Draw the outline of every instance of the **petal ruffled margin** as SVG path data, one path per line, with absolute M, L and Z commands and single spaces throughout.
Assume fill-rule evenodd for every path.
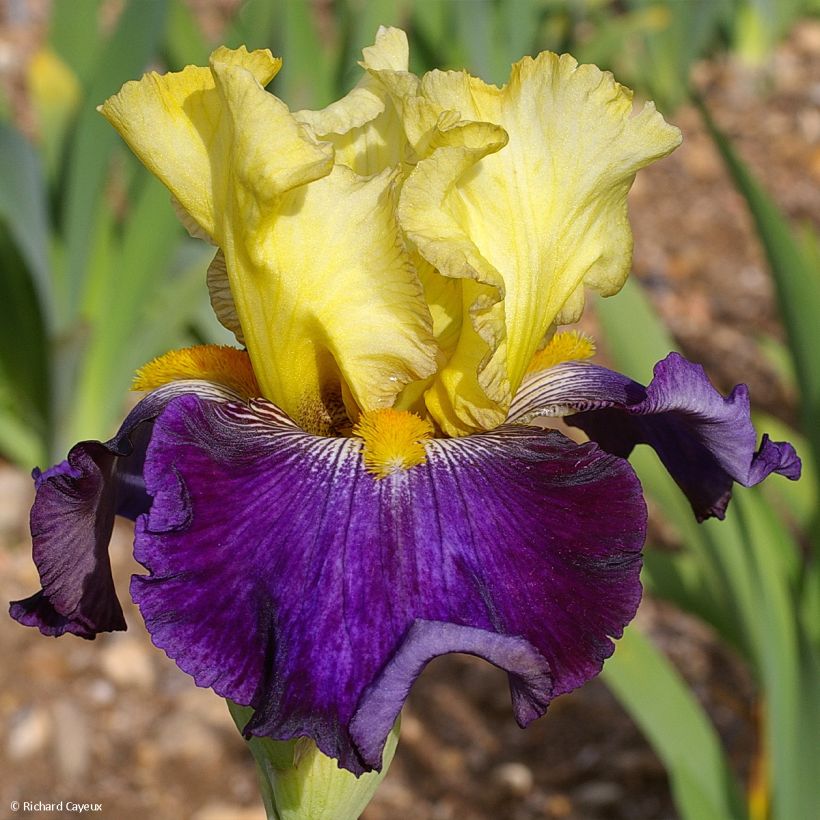
M 127 84 L 100 109 L 147 167 L 169 188 L 183 210 L 221 250 L 211 274 L 211 289 L 220 318 L 246 343 L 261 390 L 309 430 L 331 432 L 333 407 L 344 399 L 350 413 L 390 406 L 405 383 L 428 377 L 435 369 L 436 350 L 422 289 L 402 241 L 395 215 L 395 175 L 390 168 L 367 178 L 334 161 L 334 149 L 291 115 L 284 103 L 263 89 L 280 65 L 268 52 L 220 48 L 211 55 L 210 66 L 163 75 L 151 74 Z M 373 58 L 376 64 L 393 65 L 396 36 L 388 32 Z
M 508 84 L 499 89 L 461 72 L 432 71 L 414 83 L 398 73 L 379 72 L 402 106 L 406 132 L 418 151 L 427 150 L 404 185 L 399 207 L 400 223 L 422 256 L 445 276 L 464 280 L 464 321 L 461 338 L 450 364 L 441 371 L 427 397 L 429 410 L 444 431 L 456 435 L 500 423 L 534 353 L 552 326 L 577 321 L 583 308 L 585 286 L 608 296 L 620 290 L 631 263 L 632 240 L 626 213 L 626 194 L 638 170 L 672 151 L 680 142 L 680 131 L 666 123 L 650 102 L 632 117 L 632 92 L 593 65 L 580 65 L 570 56 L 545 53 L 515 63 Z M 491 123 L 510 139 L 506 146 L 488 135 L 482 152 L 474 144 L 438 143 L 454 116 L 470 123 Z
M 329 142 L 335 147 L 335 163 L 345 165 L 360 175 L 369 176 L 400 165 L 405 157 L 407 143 L 400 118 L 388 91 L 377 77 L 379 71 L 408 72 L 409 50 L 406 34 L 401 29 L 379 26 L 374 45 L 363 49 L 362 67 L 366 72 L 357 85 L 343 98 L 318 111 L 306 110 L 294 112 L 295 119 L 308 125 L 321 140 Z
M 174 382 L 151 393 L 132 410 L 114 437 L 105 443 L 94 441 L 81 442 L 72 448 L 66 460 L 44 472 L 34 469 L 36 495 L 31 514 L 33 559 L 39 571 L 42 590 L 29 598 L 10 603 L 10 615 L 23 625 L 38 627 L 43 634 L 56 637 L 67 632 L 92 640 L 99 632 L 124 630 L 126 626 L 111 575 L 108 547 L 116 514 L 134 520 L 149 509 L 150 501 L 142 475 L 145 456 L 155 420 L 171 399 L 190 392 L 221 401 L 237 397 L 232 392 L 204 382 Z
M 713 387 L 702 366 L 690 362 L 674 352 L 655 366 L 653 380 L 645 387 L 620 374 L 597 365 L 578 362 L 566 363 L 528 376 L 514 400 L 507 421 L 524 424 L 540 416 L 565 416 L 565 423 L 580 428 L 606 451 L 626 459 L 638 443 L 650 444 L 690 502 L 698 522 L 713 516 L 723 520 L 734 482 L 750 488 L 775 472 L 795 481 L 801 474 L 801 461 L 789 442 L 773 442 L 765 434 L 756 450 L 757 437 L 751 421 L 748 387 L 738 384 L 726 399 Z
M 281 739 L 310 735 L 322 751 L 356 773 L 379 767 L 384 740 L 417 674 L 430 658 L 451 651 L 476 653 L 509 672 L 516 715 L 522 725 L 543 713 L 551 697 L 574 688 L 598 672 L 640 600 L 640 554 L 645 532 L 645 508 L 637 480 L 626 462 L 605 454 L 594 444 L 579 446 L 557 433 L 512 426 L 468 438 L 427 442 L 427 463 L 378 480 L 365 470 L 358 438 L 334 439 L 308 435 L 269 403 L 215 404 L 187 395 L 170 403 L 156 424 L 145 467 L 146 486 L 155 499 L 149 513 L 138 520 L 135 555 L 151 574 L 133 579 L 131 592 L 156 643 L 201 685 L 256 710 L 246 732 Z

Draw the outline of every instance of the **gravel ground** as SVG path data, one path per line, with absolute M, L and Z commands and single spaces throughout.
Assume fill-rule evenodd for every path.
M 126 609 L 129 631 L 87 642 L 68 637 L 55 642 L 0 618 L 0 653 L 7 659 L 0 669 L 0 818 L 10 816 L 11 801 L 102 803 L 100 816 L 112 820 L 262 820 L 252 766 L 220 698 L 196 687 L 149 640 L 133 606 Z M 364 819 L 469 820 L 551 818 L 574 820 L 663 820 L 676 816 L 662 766 L 604 686 L 596 681 L 554 703 L 547 717 L 522 732 L 512 720 L 505 677 L 495 669 L 468 657 L 454 656 L 433 661 L 415 687 L 405 713 L 398 756 Z M 782 337 L 773 302 L 773 288 L 748 218 L 694 112 L 684 109 L 669 118 L 684 129 L 685 145 L 670 158 L 642 173 L 632 194 L 632 213 L 636 244 L 635 269 L 687 354 L 702 361 L 722 389 L 747 380 L 759 405 L 789 420 L 794 416 L 793 393 L 759 344 L 761 331 Z M 696 78 L 718 120 L 788 214 L 800 222 L 820 219 L 820 23 L 800 24 L 764 72 L 749 73 L 730 61 L 699 66 Z M 746 778 L 754 753 L 754 689 L 741 665 L 703 626 L 668 607 L 646 599 L 638 616 L 641 624 L 673 658 L 715 720 L 738 772 Z M 0 592 L 5 600 L 26 596 L 38 587 L 26 533 L 26 518 L 32 495 L 28 476 L 0 464 Z M 129 574 L 142 571 L 130 555 L 131 528 L 123 523 L 116 528 L 111 559 L 119 591 L 125 599 Z

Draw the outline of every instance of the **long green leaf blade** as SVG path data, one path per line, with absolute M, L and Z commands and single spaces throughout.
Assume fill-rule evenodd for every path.
M 167 0 L 132 0 L 122 14 L 115 33 L 104 47 L 89 87 L 88 96 L 81 112 L 69 160 L 66 197 L 64 201 L 63 219 L 67 250 L 64 286 L 61 302 L 66 306 L 65 314 L 66 324 L 73 321 L 82 298 L 89 257 L 89 249 L 96 219 L 95 207 L 108 171 L 108 159 L 118 140 L 116 133 L 96 111 L 96 106 L 117 91 L 123 81 L 137 77 L 145 68 L 163 36 Z
M 100 12 L 104 0 L 76 0 L 72 2 L 57 2 L 52 5 L 52 15 L 50 29 L 50 41 L 54 48 L 67 62 L 81 79 L 88 85 L 93 75 L 95 63 L 101 44 L 101 25 Z
M 605 665 L 602 678 L 643 732 L 665 765 L 676 804 L 684 820 L 739 820 L 747 816 L 742 806 L 740 792 L 711 723 L 674 668 L 648 640 L 633 627 L 627 629 L 614 655 Z
M 758 489 L 736 499 L 734 514 L 742 529 L 746 555 L 756 587 L 755 592 L 758 641 L 756 661 L 758 676 L 764 692 L 766 747 L 770 750 L 773 817 L 785 820 L 789 818 L 816 817 L 820 814 L 820 781 L 817 777 L 817 745 L 820 727 L 817 721 L 820 678 L 817 647 L 812 647 L 801 637 L 795 603 L 797 599 L 794 580 L 789 571 L 789 557 L 798 558 L 799 548 L 786 529 L 760 497 Z
M 75 394 L 72 417 L 67 439 L 74 440 L 109 430 L 118 415 L 134 369 L 162 351 L 142 349 L 137 343 L 146 306 L 169 273 L 171 257 L 183 231 L 172 214 L 167 190 L 157 181 L 140 173 L 143 184 L 133 204 L 122 238 L 104 278 L 98 283 L 99 293 L 93 303 L 92 332 L 85 353 L 81 376 Z M 191 306 L 187 301 L 174 306 L 178 315 L 183 316 Z M 171 326 L 177 321 L 166 316 L 154 319 Z M 205 267 L 201 272 L 201 286 L 204 282 Z
M 805 431 L 813 448 L 815 463 L 820 463 L 820 425 L 817 421 L 820 416 L 820 368 L 817 364 L 817 352 L 820 348 L 820 271 L 792 233 L 786 218 L 739 157 L 725 136 L 721 133 L 704 105 L 699 103 L 706 124 L 738 189 L 745 199 L 764 247 L 774 278 L 780 309 L 784 320 L 801 391 L 801 412 Z
M 0 328 L 0 413 L 3 429 L 0 433 L 0 452 L 27 467 L 39 462 L 41 454 L 46 451 L 50 430 L 50 370 L 47 351 L 48 339 L 32 278 L 6 226 L 0 223 L 0 260 L 4 271 L 0 279 L 0 299 L 4 312 Z
M 6 223 L 32 278 L 46 326 L 50 328 L 53 324 L 55 306 L 49 257 L 49 223 L 46 200 L 46 187 L 37 155 L 34 149 L 25 138 L 9 125 L 0 122 L 0 219 Z

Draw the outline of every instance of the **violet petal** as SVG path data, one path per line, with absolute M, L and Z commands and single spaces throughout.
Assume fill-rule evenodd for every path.
M 57 636 L 69 632 L 91 640 L 100 632 L 123 630 L 127 627 L 113 584 L 108 549 L 116 514 L 133 519 L 148 510 L 150 503 L 142 477 L 142 467 L 155 418 L 173 397 L 192 391 L 225 399 L 234 395 L 204 382 L 175 382 L 148 394 L 130 413 L 115 436 L 107 442 L 87 441 L 74 445 L 66 460 L 44 472 L 34 470 L 36 494 L 30 517 L 34 561 L 39 571 L 42 590 L 29 598 L 10 603 L 10 615 L 22 624 L 37 627 L 44 635 Z
M 452 651 L 477 653 L 510 672 L 515 714 L 522 725 L 543 713 L 551 697 L 577 687 L 597 673 L 640 602 L 640 552 L 645 532 L 645 508 L 637 479 L 625 461 L 605 454 L 594 444 L 578 446 L 560 434 L 512 426 L 468 438 L 428 441 L 426 463 L 378 480 L 363 467 L 360 439 L 308 436 L 269 403 L 255 400 L 249 407 L 209 403 L 187 396 L 172 401 L 156 422 L 145 466 L 146 485 L 154 500 L 150 512 L 138 520 L 135 555 L 151 574 L 132 578 L 132 594 L 156 643 L 201 685 L 256 710 L 245 731 L 282 740 L 305 735 L 356 774 L 379 766 L 384 739 L 415 677 L 432 657 Z
M 647 388 L 618 373 L 586 362 L 569 362 L 529 376 L 513 401 L 508 420 L 523 424 L 537 417 L 563 415 L 567 424 L 578 427 L 608 452 L 626 458 L 638 442 L 651 445 L 687 497 L 699 521 L 713 516 L 722 519 L 731 496 L 733 482 L 752 487 L 774 472 L 795 480 L 800 476 L 801 463 L 791 443 L 774 442 L 764 435 L 760 448 L 756 450 L 756 434 L 751 421 L 748 388 L 739 384 L 726 399 L 714 388 L 701 366 L 690 362 L 675 352 L 655 366 L 653 379 Z

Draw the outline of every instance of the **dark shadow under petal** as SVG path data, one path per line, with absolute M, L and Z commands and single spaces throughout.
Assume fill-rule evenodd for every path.
M 542 714 L 552 696 L 571 690 L 596 674 L 640 602 L 640 554 L 645 532 L 645 510 L 639 484 L 628 464 L 590 444 L 579 446 L 559 434 L 511 426 L 489 434 L 427 443 L 427 463 L 378 480 L 363 468 L 360 440 L 309 436 L 265 401 L 247 407 L 211 404 L 188 395 L 172 402 L 156 423 L 145 466 L 146 485 L 154 500 L 149 514 L 138 521 L 135 554 L 150 574 L 133 578 L 132 592 L 154 641 L 200 684 L 255 710 L 245 732 L 282 739 L 309 735 L 322 751 L 356 774 L 379 766 L 383 742 L 412 682 L 428 659 L 444 652 L 474 652 L 510 672 L 515 713 L 522 724 Z

